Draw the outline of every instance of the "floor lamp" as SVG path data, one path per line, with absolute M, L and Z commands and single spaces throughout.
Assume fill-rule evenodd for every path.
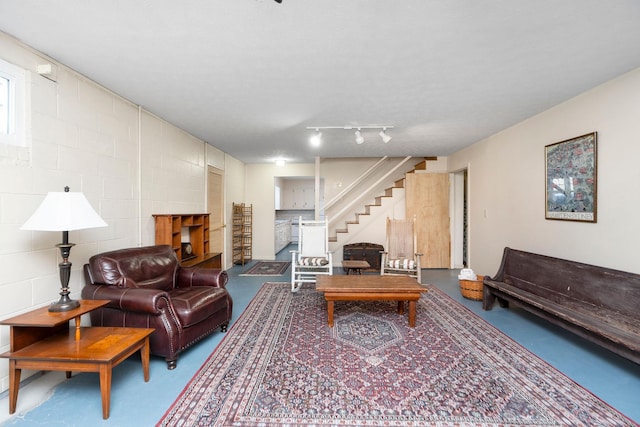
M 56 245 L 60 250 L 63 262 L 59 264 L 61 287 L 60 300 L 51 304 L 48 311 L 57 312 L 64 312 L 79 307 L 79 302 L 71 299 L 68 286 L 71 273 L 72 264 L 69 260 L 70 249 L 75 245 L 69 242 L 68 231 L 107 226 L 103 219 L 97 214 L 83 194 L 79 192 L 70 192 L 69 187 L 65 187 L 64 192 L 49 192 L 35 212 L 22 226 L 21 230 L 48 231 L 62 231 L 62 243 Z

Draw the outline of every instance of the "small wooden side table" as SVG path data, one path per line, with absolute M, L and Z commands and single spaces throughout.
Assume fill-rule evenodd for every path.
M 0 357 L 9 358 L 10 389 L 9 394 L 9 413 L 13 414 L 16 409 L 22 369 L 53 371 L 66 371 L 68 378 L 72 372 L 99 372 L 103 415 L 104 420 L 109 417 L 112 368 L 139 350 L 141 351 L 143 372 L 145 382 L 149 380 L 149 337 L 154 330 L 150 328 L 80 327 L 80 319 L 82 315 L 107 304 L 107 300 L 82 300 L 78 308 L 65 312 L 49 312 L 47 306 L 0 322 L 10 326 L 10 351 L 0 355 Z M 69 322 L 75 319 L 75 329 L 69 329 Z
M 343 268 L 348 276 L 350 273 L 356 274 L 361 274 L 362 269 L 366 269 L 370 268 L 370 264 L 365 260 L 343 260 L 342 263 Z

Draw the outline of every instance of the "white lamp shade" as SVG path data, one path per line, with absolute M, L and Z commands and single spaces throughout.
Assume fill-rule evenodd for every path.
M 100 217 L 92 207 L 82 192 L 49 192 L 35 212 L 19 229 L 26 230 L 51 231 L 67 231 L 107 226 L 106 222 Z

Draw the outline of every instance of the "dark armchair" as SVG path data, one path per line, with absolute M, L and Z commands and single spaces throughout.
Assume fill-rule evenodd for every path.
M 156 329 L 150 338 L 151 353 L 165 358 L 169 369 L 176 368 L 178 355 L 188 347 L 214 332 L 218 328 L 225 332 L 232 316 L 232 300 L 225 287 L 228 280 L 226 270 L 196 267 L 182 268 L 171 246 L 166 245 L 116 250 L 92 256 L 84 268 L 86 284 L 82 291 L 82 299 L 112 300 L 107 306 L 90 313 L 92 326 L 143 327 Z

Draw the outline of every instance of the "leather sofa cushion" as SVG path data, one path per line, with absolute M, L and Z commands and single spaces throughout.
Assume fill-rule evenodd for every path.
M 123 249 L 105 253 L 92 257 L 89 261 L 90 266 L 95 282 L 125 288 L 149 288 L 161 290 L 171 290 L 174 286 L 174 277 L 179 264 L 175 254 L 169 246 L 158 246 L 154 247 Z
M 197 286 L 199 287 L 177 288 L 169 292 L 172 303 L 182 326 L 188 327 L 199 323 L 211 316 L 222 307 L 226 307 L 226 304 L 220 304 L 219 300 L 227 298 L 227 293 L 225 289 L 205 286 Z

